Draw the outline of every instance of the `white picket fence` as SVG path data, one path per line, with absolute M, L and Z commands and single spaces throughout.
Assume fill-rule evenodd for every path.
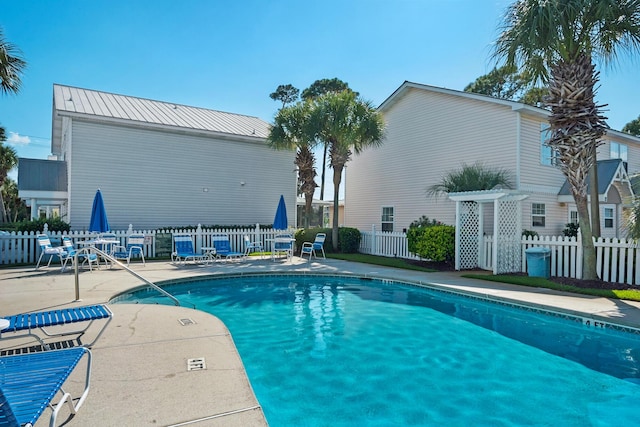
M 631 285 L 640 285 L 640 245 L 635 239 L 599 238 L 593 240 L 596 251 L 597 273 L 602 280 L 606 281 Z M 550 249 L 550 275 L 559 277 L 581 278 L 583 257 L 581 238 L 558 236 L 523 236 L 521 243 L 521 263 L 520 272 L 527 272 L 526 249 L 533 247 L 543 247 Z M 392 257 L 412 259 L 420 258 L 408 252 L 406 234 L 398 232 L 379 232 L 373 226 L 370 232 L 361 232 L 362 237 L 359 249 L 361 253 Z M 479 262 L 479 267 L 488 270 L 492 270 L 493 236 L 485 236 L 483 240 L 484 249 L 480 252 L 485 255 Z
M 233 251 L 244 251 L 244 236 L 248 234 L 250 241 L 258 241 L 268 248 L 267 239 L 272 239 L 280 232 L 269 228 L 262 228 L 257 224 L 252 228 L 205 229 L 200 226 L 196 229 L 146 230 L 123 230 L 115 232 L 122 244 L 126 244 L 126 237 L 134 232 L 150 236 L 149 244 L 145 246 L 145 257 L 156 257 L 161 249 L 166 254 L 167 249 L 166 245 L 160 249 L 161 236 L 170 236 L 177 233 L 184 233 L 193 235 L 197 251 L 202 247 L 213 246 L 212 236 L 221 233 L 229 235 Z M 593 241 L 596 249 L 597 271 L 601 280 L 640 286 L 640 248 L 638 242 L 632 239 L 598 238 Z M 526 250 L 531 247 L 543 247 L 550 249 L 550 275 L 560 277 L 581 278 L 583 257 L 580 239 L 561 236 L 531 236 L 521 238 L 521 272 L 527 272 Z M 371 231 L 361 231 L 360 253 L 408 259 L 421 259 L 409 252 L 406 234 L 401 232 L 381 232 L 372 227 Z M 0 235 L 0 265 L 23 264 L 35 263 L 39 255 L 39 249 L 36 239 L 37 233 L 11 233 Z M 479 268 L 492 270 L 492 254 L 493 236 L 485 236 L 483 240 L 483 250 L 484 258 L 479 261 Z M 80 231 L 73 231 L 68 233 L 47 232 L 54 243 L 64 235 L 68 235 L 74 243 L 96 237 L 95 233 Z
M 201 247 L 209 247 L 213 246 L 212 236 L 216 234 L 225 234 L 229 236 L 232 250 L 237 251 L 244 251 L 245 247 L 244 236 L 249 236 L 250 241 L 260 241 L 266 248 L 267 239 L 272 239 L 282 231 L 269 228 L 262 228 L 257 223 L 255 227 L 247 228 L 235 228 L 205 229 L 200 226 L 195 229 L 145 230 L 135 230 L 130 226 L 128 230 L 112 231 L 124 246 L 126 243 L 127 236 L 133 233 L 140 233 L 150 237 L 144 249 L 146 258 L 156 257 L 159 252 L 167 253 L 172 251 L 172 247 L 167 249 L 167 244 L 172 245 L 170 236 L 178 233 L 189 234 L 194 238 L 195 248 L 198 252 Z M 36 237 L 39 232 L 13 232 L 5 234 L 0 234 L 0 265 L 27 264 L 36 263 L 40 253 L 40 249 Z M 45 229 L 43 232 L 50 236 L 53 245 L 57 245 L 61 240 L 62 236 L 69 236 L 76 245 L 81 241 L 96 238 L 96 233 L 84 231 L 58 232 L 51 232 Z M 169 237 L 163 243 L 161 236 Z

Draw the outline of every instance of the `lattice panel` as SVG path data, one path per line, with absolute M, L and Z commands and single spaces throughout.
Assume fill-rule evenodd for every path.
M 478 250 L 479 246 L 478 237 L 478 233 L 480 217 L 479 204 L 475 202 L 460 202 L 460 215 L 458 227 L 459 227 L 460 245 L 458 249 L 459 253 L 460 269 L 469 269 L 478 267 Z
M 521 259 L 521 205 L 520 201 L 510 200 L 497 200 L 498 205 L 496 215 L 498 215 L 498 229 L 496 230 L 497 238 L 494 239 L 494 244 L 497 244 L 497 274 L 520 271 Z

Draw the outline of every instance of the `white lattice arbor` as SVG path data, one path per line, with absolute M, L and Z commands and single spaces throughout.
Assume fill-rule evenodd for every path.
M 514 272 L 520 271 L 521 255 L 522 215 L 521 201 L 529 196 L 509 190 L 488 190 L 468 192 L 451 193 L 447 196 L 456 203 L 455 264 L 456 270 L 477 268 L 483 266 L 482 260 L 488 255 L 491 262 L 491 268 L 494 274 Z M 494 236 L 491 254 L 484 254 L 483 237 L 486 233 Z M 485 228 L 493 228 L 491 233 L 485 232 Z

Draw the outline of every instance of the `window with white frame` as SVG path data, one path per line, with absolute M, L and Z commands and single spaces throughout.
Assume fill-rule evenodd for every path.
M 578 224 L 578 212 L 575 210 L 571 210 L 569 213 L 570 216 L 569 221 L 570 223 L 574 224 Z
M 604 227 L 607 228 L 613 228 L 614 226 L 614 209 L 612 208 L 604 208 L 603 212 L 604 214 Z
M 382 231 L 392 232 L 394 227 L 394 207 L 382 207 L 381 226 Z
M 532 203 L 532 215 L 531 213 L 532 221 L 532 227 L 545 227 L 546 213 L 546 208 L 545 204 L 539 203 Z
M 628 146 L 614 142 L 610 142 L 610 159 L 620 159 L 624 162 L 628 162 Z
M 547 144 L 551 136 L 550 126 L 545 123 L 541 123 L 540 143 L 541 155 L 540 160 L 542 165 L 550 165 L 548 166 L 556 165 L 557 162 L 556 157 L 556 151 L 551 148 Z

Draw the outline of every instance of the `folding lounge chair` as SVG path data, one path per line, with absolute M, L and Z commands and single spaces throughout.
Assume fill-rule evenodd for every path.
M 52 259 L 56 257 L 60 260 L 62 269 L 64 266 L 64 261 L 67 255 L 63 247 L 53 247 L 51 243 L 50 238 L 45 234 L 38 234 L 37 239 L 41 252 L 35 269 L 38 269 L 42 260 L 45 255 L 49 256 L 47 267 L 50 265 Z
M 236 252 L 232 251 L 228 235 L 221 234 L 217 235 L 212 235 L 212 243 L 216 250 L 216 257 L 221 258 L 227 260 L 244 258 L 245 254 L 241 252 Z
M 131 259 L 135 256 L 139 255 L 141 258 L 144 266 L 146 266 L 144 255 L 144 234 L 132 234 L 128 237 L 126 246 L 114 246 L 112 256 L 118 260 L 127 260 L 127 267 L 130 263 Z
M 7 427 L 33 426 L 49 405 L 52 409 L 49 426 L 54 426 L 60 409 L 67 403 L 71 414 L 75 414 L 83 404 L 88 394 L 90 387 L 91 363 L 91 353 L 89 349 L 82 347 L 21 355 L 0 357 L 0 366 L 2 377 L 0 384 L 0 426 Z M 80 397 L 75 403 L 71 395 L 63 390 L 62 386 L 85 354 L 87 358 L 87 363 L 84 390 Z M 60 399 L 54 406 L 53 399 L 60 395 Z
M 9 321 L 9 326 L 2 331 L 2 340 L 31 336 L 38 340 L 44 348 L 46 348 L 45 339 L 33 331 L 38 330 L 48 337 L 58 337 L 74 335 L 78 335 L 76 339 L 77 343 L 86 347 L 91 347 L 102 334 L 113 317 L 113 313 L 105 304 L 68 308 L 58 310 L 28 313 L 19 314 L 3 318 Z M 93 341 L 87 344 L 82 343 L 81 338 L 93 323 L 95 321 L 102 319 L 107 320 Z M 88 322 L 87 326 L 83 329 L 78 329 L 71 331 L 64 327 L 64 332 L 51 332 L 46 329 L 56 326 L 67 325 L 81 322 Z M 17 335 L 6 337 L 7 332 L 13 332 Z M 19 334 L 23 331 L 27 332 L 24 334 Z
M 326 239 L 326 233 L 318 233 L 315 237 L 314 242 L 304 242 L 301 251 L 301 257 L 304 257 L 305 254 L 309 256 L 309 262 L 312 255 L 317 259 L 317 251 L 321 251 L 324 259 L 326 258 L 323 246 Z
M 76 254 L 78 254 L 78 261 L 83 264 L 88 263 L 91 271 L 92 271 L 92 265 L 95 263 L 98 267 L 98 256 L 94 253 L 88 253 L 84 252 L 79 254 L 78 253 L 69 237 L 65 236 L 62 241 L 66 254 L 63 265 L 62 270 L 66 269 L 66 264 L 70 261 L 72 267 L 75 260 Z
M 208 261 L 209 258 L 208 254 L 200 253 L 195 253 L 193 243 L 191 236 L 187 234 L 175 234 L 174 239 L 175 250 L 172 254 L 172 262 L 185 265 L 189 258 L 195 262 L 200 261 Z

